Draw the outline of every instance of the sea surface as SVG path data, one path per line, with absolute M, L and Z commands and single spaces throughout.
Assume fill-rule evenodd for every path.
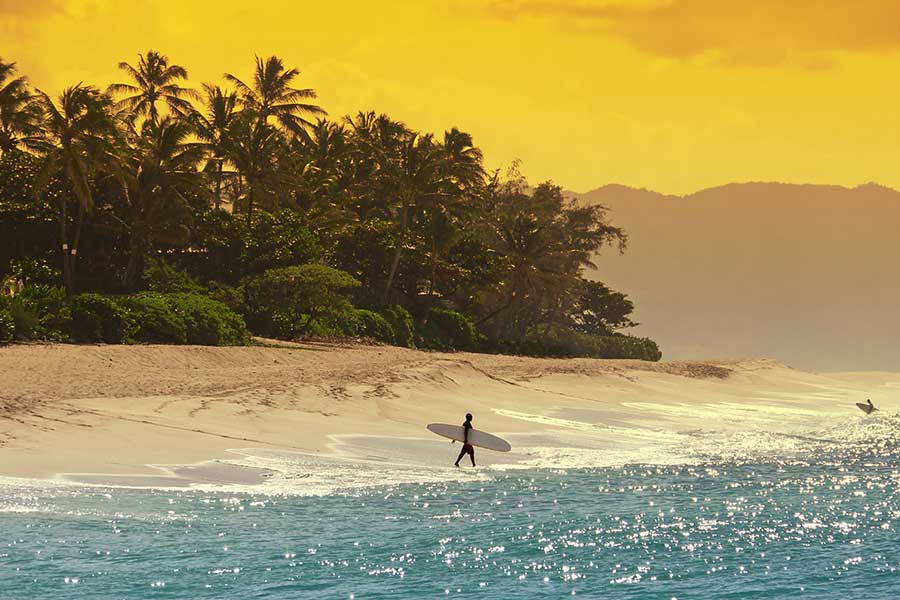
M 469 597 L 518 599 L 571 597 L 640 599 L 803 598 L 891 599 L 900 596 L 900 435 L 900 417 L 887 415 L 866 421 L 856 420 L 839 441 L 815 439 L 793 445 L 790 453 L 734 455 L 717 451 L 676 464 L 661 464 L 649 455 L 644 462 L 588 468 L 487 467 L 476 472 L 447 470 L 418 482 L 392 483 L 386 469 L 372 485 L 310 494 L 299 478 L 295 490 L 279 486 L 142 489 L 12 480 L 0 483 L 0 598 L 238 598 L 416 598 Z

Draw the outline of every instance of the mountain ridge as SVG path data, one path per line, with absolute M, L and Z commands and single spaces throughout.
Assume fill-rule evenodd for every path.
M 875 189 L 900 194 L 900 190 L 872 181 L 851 186 L 836 184 L 801 183 L 758 180 L 738 182 L 731 182 L 703 188 L 687 194 L 668 194 L 645 187 L 638 187 L 617 183 L 611 183 L 603 185 L 585 192 L 579 192 L 572 190 L 564 190 L 565 196 L 584 197 L 599 193 L 619 192 L 629 194 L 645 194 L 663 198 L 683 200 L 706 193 L 745 187 L 780 186 L 778 187 L 814 190 L 855 191 L 863 189 Z
M 635 319 L 643 324 L 633 332 L 658 340 L 666 359 L 690 359 L 704 357 L 773 356 L 790 365 L 809 370 L 900 370 L 896 345 L 900 335 L 900 269 L 896 257 L 900 257 L 900 191 L 874 182 L 855 186 L 761 182 L 744 182 L 711 187 L 681 197 L 617 184 L 605 185 L 583 194 L 567 193 L 580 204 L 599 204 L 609 209 L 608 220 L 628 233 L 628 248 L 623 255 L 605 249 L 587 274 L 629 295 L 636 305 Z

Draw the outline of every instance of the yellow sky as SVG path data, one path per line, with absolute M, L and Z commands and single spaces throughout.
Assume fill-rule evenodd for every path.
M 115 65 L 152 47 L 188 68 L 192 83 L 219 81 L 224 70 L 247 77 L 255 54 L 277 54 L 302 70 L 301 84 L 318 90 L 320 104 L 334 117 L 365 108 L 386 112 L 415 128 L 439 132 L 454 125 L 473 134 L 491 166 L 503 166 L 518 157 L 531 181 L 551 179 L 570 189 L 585 191 L 611 181 L 678 194 L 730 181 L 769 180 L 853 185 L 873 180 L 900 188 L 900 4 L 894 0 L 755 0 L 741 3 L 712 0 L 435 0 L 369 2 L 272 0 L 246 2 L 191 0 L 0 0 L 0 57 L 17 62 L 37 86 L 50 92 L 81 80 L 102 86 L 122 79 Z

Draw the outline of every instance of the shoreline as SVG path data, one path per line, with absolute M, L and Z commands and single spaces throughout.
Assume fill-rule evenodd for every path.
M 788 450 L 798 444 L 791 436 L 810 434 L 859 416 L 852 404 L 871 396 L 886 414 L 891 411 L 889 393 L 900 384 L 900 373 L 814 374 L 794 370 L 768 359 L 658 362 L 590 359 L 546 359 L 496 355 L 424 352 L 388 346 L 338 346 L 322 344 L 269 344 L 244 347 L 15 345 L 0 350 L 0 476 L 113 484 L 120 482 L 281 486 L 325 485 L 337 470 L 349 481 L 399 477 L 414 480 L 433 470 L 441 478 L 458 475 L 437 470 L 452 463 L 458 449 L 424 430 L 427 422 L 457 422 L 465 412 L 474 412 L 476 427 L 506 437 L 514 446 L 508 455 L 479 451 L 479 465 L 495 468 L 600 466 L 633 459 L 673 460 L 720 446 L 722 436 L 781 436 L 776 443 Z M 729 448 L 773 445 L 755 439 L 724 444 Z

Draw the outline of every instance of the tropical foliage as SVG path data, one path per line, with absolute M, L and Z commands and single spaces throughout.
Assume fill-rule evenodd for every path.
M 0 342 L 12 336 L 107 342 L 246 343 L 245 321 L 256 334 L 293 338 L 314 335 L 351 335 L 412 347 L 568 355 L 630 356 L 655 360 L 660 355 L 654 343 L 617 332 L 631 325 L 632 303 L 622 294 L 582 276 L 604 248 L 625 249 L 626 233 L 611 224 L 603 207 L 574 205 L 552 182 L 530 187 L 514 165 L 505 175 L 485 169 L 483 156 L 468 133 L 452 127 L 440 135 L 420 132 L 384 114 L 368 111 L 329 120 L 299 71 L 275 56 L 257 57 L 247 77 L 234 71 L 195 89 L 188 85 L 188 70 L 160 52 L 150 51 L 120 65 L 124 78 L 103 90 L 81 82 L 53 95 L 32 88 L 13 63 L 0 60 L 0 276 L 9 283 L 0 313 Z

